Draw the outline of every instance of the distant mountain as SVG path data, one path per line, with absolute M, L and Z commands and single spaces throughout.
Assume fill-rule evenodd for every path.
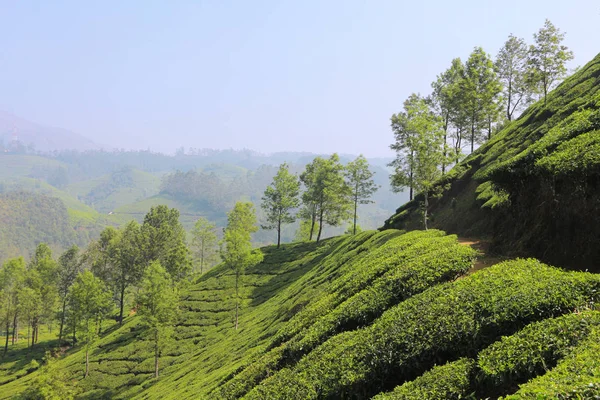
M 46 126 L 34 123 L 4 111 L 0 111 L 0 144 L 6 147 L 8 147 L 16 141 L 26 147 L 33 143 L 35 151 L 72 150 L 77 150 L 81 151 L 88 150 L 99 149 L 102 147 L 87 138 L 65 129 Z

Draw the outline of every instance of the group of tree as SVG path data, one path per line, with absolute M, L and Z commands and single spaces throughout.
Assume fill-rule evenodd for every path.
M 537 99 L 543 99 L 545 104 L 548 91 L 559 83 L 567 74 L 566 63 L 573 58 L 573 53 L 565 46 L 561 44 L 565 35 L 547 19 L 544 25 L 534 36 L 534 44 L 528 46 L 523 39 L 510 35 L 494 61 L 481 47 L 476 47 L 465 63 L 459 58 L 452 60 L 451 66 L 432 83 L 432 92 L 427 98 L 413 93 L 404 103 L 404 109 L 390 118 L 395 141 L 390 147 L 398 155 L 390 165 L 396 169 L 390 179 L 393 190 L 398 191 L 408 188 L 411 201 L 415 192 L 423 194 L 424 225 L 427 229 L 427 216 L 428 202 L 434 183 L 452 165 L 460 161 L 464 147 L 469 147 L 472 153 L 477 145 L 491 139 L 495 129 L 512 120 L 520 111 Z
M 373 174 L 365 157 L 361 155 L 353 161 L 344 166 L 336 153 L 327 158 L 316 157 L 299 176 L 292 174 L 289 170 L 289 166 L 285 163 L 281 165 L 271 184 L 265 190 L 261 205 L 266 214 L 267 223 L 262 225 L 262 229 L 275 229 L 277 234 L 277 248 L 281 242 L 281 229 L 283 224 L 292 223 L 299 217 L 300 221 L 300 238 L 311 240 L 316 232 L 316 241 L 320 241 L 324 225 L 337 226 L 343 222 L 351 219 L 353 223 L 352 234 L 357 232 L 358 205 L 370 203 L 371 196 L 378 188 L 373 179 Z M 305 190 L 301 194 L 301 185 Z
M 179 221 L 179 212 L 166 206 L 151 207 L 142 224 L 132 221 L 120 229 L 109 227 L 82 252 L 75 246 L 68 249 L 55 260 L 49 247 L 43 243 L 38 246 L 30 262 L 26 264 L 22 257 L 6 261 L 0 270 L 0 308 L 2 327 L 5 332 L 4 355 L 8 350 L 9 342 L 17 343 L 20 329 L 26 323 L 28 346 L 33 346 L 38 340 L 40 324 L 45 323 L 50 330 L 53 322 L 57 320 L 59 327 L 58 338 L 60 343 L 66 343 L 69 337 L 72 345 L 81 344 L 85 354 L 85 377 L 89 375 L 89 353 L 102 330 L 103 322 L 110 318 L 122 325 L 128 300 L 134 300 L 129 304 L 137 310 L 155 345 L 155 376 L 158 377 L 158 361 L 163 343 L 176 316 L 178 286 L 187 279 L 191 272 L 192 264 L 189 250 L 185 241 L 185 232 Z M 132 289 L 136 289 L 136 296 L 132 298 Z

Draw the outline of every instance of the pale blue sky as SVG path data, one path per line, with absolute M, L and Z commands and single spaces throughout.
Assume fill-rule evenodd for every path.
M 568 35 L 565 42 L 576 54 L 572 67 L 586 63 L 600 51 L 600 4 L 597 0 L 413 1 L 223 1 L 52 1 L 0 0 L 0 108 L 36 122 L 70 129 L 96 141 L 120 147 L 172 151 L 177 147 L 249 148 L 264 152 L 283 151 L 337 152 L 381 156 L 391 155 L 389 119 L 411 92 L 428 93 L 430 82 L 458 56 L 466 58 L 474 46 L 481 46 L 494 56 L 510 32 L 529 41 L 547 17 Z

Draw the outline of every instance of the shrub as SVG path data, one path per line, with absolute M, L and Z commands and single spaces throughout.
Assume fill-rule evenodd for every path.
M 361 393 L 366 397 L 413 378 L 436 363 L 441 363 L 453 358 L 472 355 L 503 335 L 510 334 L 532 322 L 565 313 L 593 299 L 600 289 L 600 277 L 587 273 L 561 271 L 531 259 L 505 262 L 457 281 L 436 286 L 401 303 L 387 311 L 370 327 L 336 335 L 308 354 L 293 368 L 294 373 L 310 384 L 319 397 L 346 397 Z M 261 394 L 287 393 L 287 388 L 294 390 L 294 381 L 288 381 L 282 386 L 278 372 L 261 384 Z M 248 398 L 259 398 L 258 392 L 253 390 L 248 394 Z
M 588 338 L 577 346 L 572 353 L 564 359 L 553 369 L 547 373 L 521 386 L 517 393 L 511 396 L 507 396 L 505 400 L 530 399 L 595 399 L 600 398 L 600 330 L 596 327 L 590 334 Z
M 575 345 L 587 338 L 591 330 L 600 327 L 600 311 L 587 311 L 577 314 L 570 314 L 533 323 L 511 336 L 505 337 L 480 352 L 478 356 L 478 366 L 481 371 L 481 378 L 486 386 L 490 385 L 497 386 L 524 382 L 533 377 L 544 374 L 548 369 L 555 365 L 558 360 L 570 353 Z
M 413 399 L 417 400 L 428 399 L 462 399 L 472 391 L 471 382 L 471 376 L 474 370 L 474 361 L 467 358 L 463 358 L 456 361 L 440 366 L 436 366 L 413 381 L 407 382 L 388 393 L 383 393 L 374 397 L 373 400 L 408 400 Z

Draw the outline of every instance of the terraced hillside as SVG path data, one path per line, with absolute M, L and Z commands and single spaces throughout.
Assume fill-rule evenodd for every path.
M 56 364 L 57 371 L 77 385 L 81 398 L 257 398 L 371 398 L 456 398 L 474 393 L 480 398 L 514 393 L 520 384 L 525 384 L 513 395 L 564 393 L 578 387 L 599 394 L 600 386 L 588 386 L 600 380 L 600 371 L 592 344 L 600 331 L 600 312 L 592 310 L 600 292 L 600 276 L 588 273 L 560 271 L 532 259 L 508 261 L 467 276 L 477 252 L 459 243 L 456 237 L 437 230 L 409 232 L 390 230 L 334 238 L 318 243 L 302 243 L 264 248 L 265 261 L 246 271 L 239 331 L 233 328 L 233 301 L 234 275 L 223 266 L 216 267 L 183 292 L 181 310 L 174 338 L 160 359 L 161 377 L 153 380 L 153 347 L 133 313 L 122 327 L 113 326 L 101 337 L 91 355 L 90 377 L 83 379 L 84 354 L 78 347 L 68 350 Z M 12 398 L 36 382 L 40 373 L 23 370 L 0 386 L 0 398 Z M 543 382 L 553 381 L 553 389 Z
M 488 236 L 493 238 L 495 249 L 500 253 L 530 255 L 558 264 L 582 268 L 600 268 L 600 247 L 597 243 L 600 236 L 600 54 L 549 94 L 546 105 L 541 101 L 528 108 L 519 119 L 509 124 L 451 171 L 440 184 L 446 188 L 442 197 L 430 203 L 431 224 L 439 229 L 468 236 Z M 402 206 L 385 224 L 386 228 L 413 229 L 421 226 L 419 211 L 421 199 L 418 195 L 415 200 Z

